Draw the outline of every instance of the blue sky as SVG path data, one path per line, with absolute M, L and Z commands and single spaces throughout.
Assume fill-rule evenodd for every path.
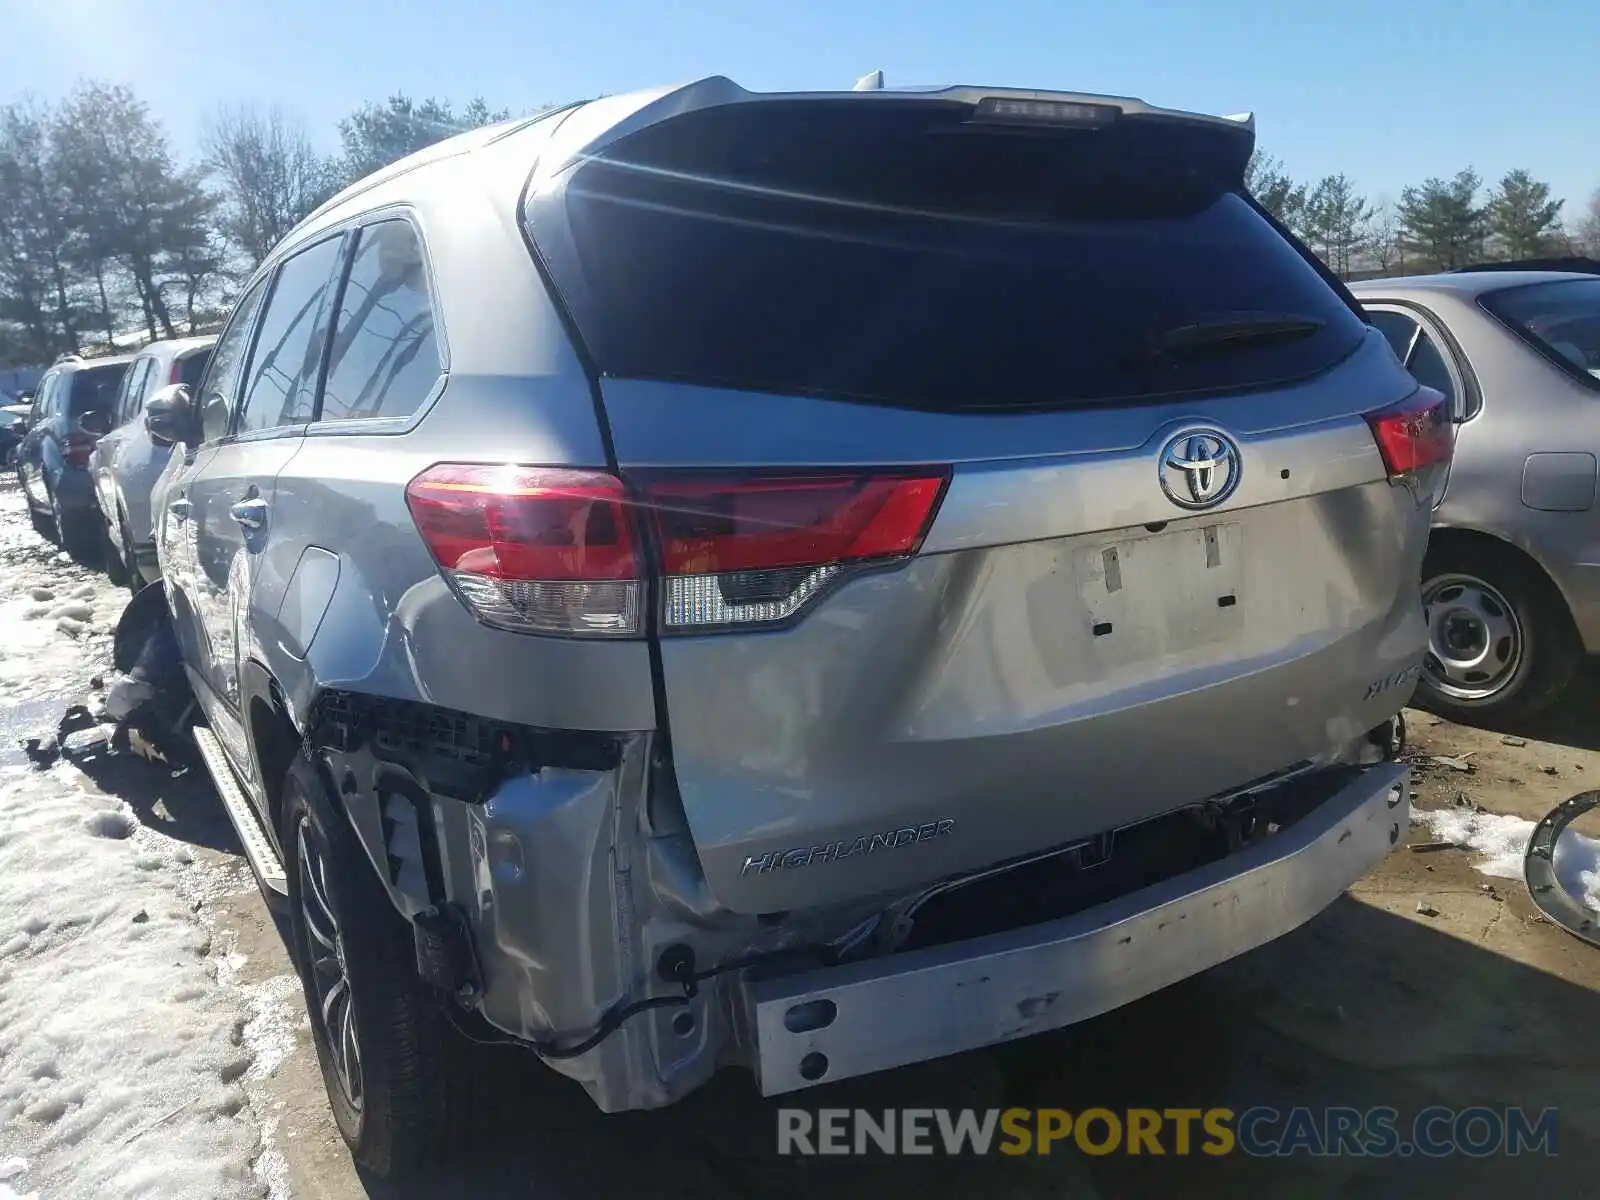
M 537 0 L 218 0 L 196 5 L 127 0 L 0 0 L 7 49 L 0 99 L 28 90 L 52 98 L 88 74 L 130 83 L 149 101 L 182 152 L 193 153 L 203 115 L 223 101 L 275 102 L 299 113 L 331 149 L 337 118 L 359 103 L 397 90 L 463 101 L 475 93 L 512 109 L 721 73 L 757 90 L 847 87 L 862 73 L 882 67 L 889 82 L 1017 85 L 1133 94 L 1152 103 L 1215 112 L 1256 111 L 1260 142 L 1301 178 L 1343 169 L 1374 195 L 1472 164 L 1488 179 L 1520 165 L 1551 182 L 1572 215 L 1599 186 L 1600 4 L 1590 0 L 1326 0 L 1192 0 L 1182 3 L 1147 0 L 876 0 L 592 0 L 558 4 Z

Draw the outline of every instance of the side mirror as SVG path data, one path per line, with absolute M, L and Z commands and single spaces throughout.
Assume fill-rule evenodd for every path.
M 111 421 L 109 415 L 102 411 L 92 410 L 83 414 L 78 420 L 78 428 L 85 433 L 97 437 L 102 437 L 111 431 Z
M 170 446 L 180 442 L 187 443 L 194 439 L 194 422 L 189 390 L 186 384 L 172 384 L 159 389 L 147 402 L 144 409 L 144 423 L 152 441 L 159 445 Z

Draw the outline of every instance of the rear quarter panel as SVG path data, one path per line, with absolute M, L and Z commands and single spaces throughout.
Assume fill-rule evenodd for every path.
M 1451 328 L 1485 393 L 1482 411 L 1459 427 L 1455 457 L 1445 498 L 1434 519 L 1437 527 L 1481 531 L 1517 547 L 1540 564 L 1563 593 L 1588 651 L 1600 650 L 1600 524 L 1596 520 L 1596 486 L 1600 479 L 1600 391 L 1591 391 L 1541 357 L 1470 300 L 1454 296 L 1419 298 Z

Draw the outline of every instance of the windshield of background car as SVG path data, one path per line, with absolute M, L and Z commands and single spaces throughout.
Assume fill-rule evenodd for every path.
M 69 419 L 76 419 L 92 411 L 111 412 L 116 402 L 119 389 L 128 364 L 122 363 L 102 366 L 80 368 L 72 373 L 68 382 L 70 388 Z
M 1573 373 L 1581 376 L 1593 385 L 1600 386 L 1600 278 L 1566 280 L 1515 287 L 1488 293 L 1479 298 L 1483 307 Z
M 624 137 L 573 171 L 562 204 L 531 210 L 535 244 L 561 245 L 569 232 L 574 255 L 546 255 L 547 264 L 600 371 L 619 377 L 666 379 L 762 392 L 811 394 L 944 411 L 1055 408 L 1264 387 L 1319 374 L 1356 349 L 1366 329 L 1349 306 L 1237 191 L 1248 145 L 1235 130 L 1152 118 L 1120 118 L 1106 128 L 1040 129 L 977 125 L 966 103 L 821 101 L 739 104 L 685 114 Z M 1159 337 L 1183 326 L 1255 315 L 1305 318 L 1303 336 L 1251 339 L 1193 354 L 1158 354 Z

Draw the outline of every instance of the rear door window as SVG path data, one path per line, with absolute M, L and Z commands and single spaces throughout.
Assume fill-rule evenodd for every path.
M 114 413 L 117 398 L 129 365 L 125 362 L 111 365 L 83 367 L 72 373 L 70 381 L 70 402 L 68 414 L 70 420 L 75 420 L 92 411 L 108 414 Z
M 325 299 L 335 273 L 344 239 L 334 236 L 288 258 L 281 266 L 260 323 L 248 371 L 248 380 L 235 432 L 241 434 L 306 423 L 311 419 L 318 371 L 326 338 L 327 318 Z
M 1419 383 L 1439 391 L 1450 400 L 1452 412 L 1456 410 L 1457 389 L 1451 372 L 1442 353 L 1428 333 L 1420 332 L 1416 339 L 1407 367 Z
M 133 363 L 126 374 L 117 405 L 114 424 L 121 425 L 130 419 L 138 410 L 143 381 L 150 370 L 151 362 L 146 358 L 139 358 Z
M 623 138 L 571 172 L 563 193 L 548 193 L 531 204 L 531 231 L 600 371 L 613 376 L 678 380 L 755 391 L 803 393 L 949 411 L 1072 407 L 1263 387 L 1320 373 L 1357 348 L 1365 331 L 1361 320 L 1306 259 L 1245 201 L 1240 178 L 1249 143 L 1234 129 L 1124 116 L 1104 128 L 1024 129 L 974 124 L 971 105 L 940 102 L 787 101 L 733 104 L 674 117 Z M 1170 353 L 1168 335 L 1191 327 L 1283 317 L 1299 323 L 1299 332 Z
M 399 219 L 378 222 L 361 230 L 335 320 L 320 419 L 328 421 L 406 417 L 416 411 L 431 392 L 442 370 L 421 244 L 410 222 Z

